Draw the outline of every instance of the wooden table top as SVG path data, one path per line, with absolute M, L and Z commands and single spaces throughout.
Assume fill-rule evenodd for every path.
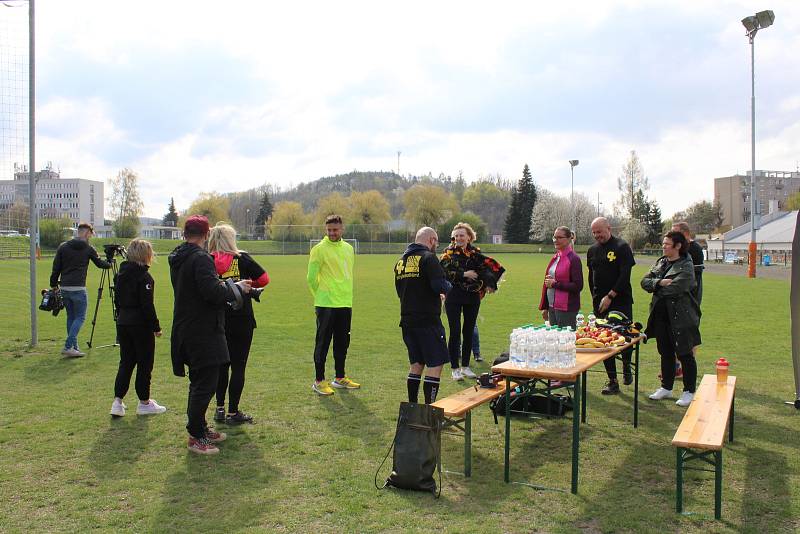
M 529 368 L 517 368 L 510 360 L 501 364 L 492 367 L 492 371 L 507 376 L 521 378 L 543 378 L 566 381 L 575 381 L 580 374 L 597 364 L 616 355 L 640 342 L 644 336 L 640 336 L 623 345 L 609 348 L 605 351 L 588 353 L 578 352 L 576 356 L 576 365 L 568 368 L 545 368 L 541 367 Z
M 455 393 L 436 401 L 432 405 L 443 409 L 447 417 L 458 417 L 478 406 L 496 398 L 505 393 L 506 388 L 506 384 L 505 380 L 501 380 L 495 388 L 490 388 L 472 387 Z M 516 384 L 512 382 L 511 387 L 516 387 Z
M 727 383 L 718 383 L 715 374 L 705 374 L 703 378 L 672 441 L 673 446 L 714 450 L 720 450 L 723 446 L 736 384 L 736 376 L 728 376 Z

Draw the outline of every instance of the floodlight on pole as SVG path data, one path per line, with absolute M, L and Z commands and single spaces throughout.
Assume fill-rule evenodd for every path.
M 579 164 L 579 160 L 575 159 L 573 160 L 569 160 L 571 171 L 571 230 L 574 232 L 576 229 L 575 211 L 574 194 L 574 167 Z
M 748 277 L 756 278 L 756 223 L 757 201 L 755 152 L 755 108 L 754 39 L 759 29 L 766 28 L 772 25 L 775 19 L 774 12 L 769 9 L 744 18 L 741 22 L 745 28 L 751 47 L 751 169 L 750 192 L 750 223 L 751 235 L 748 250 Z

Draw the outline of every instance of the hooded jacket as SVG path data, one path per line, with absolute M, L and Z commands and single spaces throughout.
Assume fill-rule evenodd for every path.
M 394 266 L 396 291 L 401 303 L 401 318 L 400 327 L 411 327 L 441 326 L 441 302 L 440 295 L 448 293 L 453 286 L 445 279 L 445 273 L 440 264 L 436 255 L 423 245 L 412 242 L 407 248 L 403 255 Z
M 681 355 L 691 353 L 694 346 L 700 345 L 699 323 L 701 314 L 699 306 L 692 293 L 696 284 L 694 276 L 694 266 L 690 257 L 684 256 L 670 265 L 666 257 L 662 256 L 654 265 L 641 281 L 641 287 L 652 295 L 649 318 L 645 332 L 648 337 L 657 337 L 662 328 L 670 328 L 675 347 L 676 354 Z M 659 285 L 660 280 L 668 278 L 673 281 L 667 286 Z
M 55 287 L 59 285 L 59 277 L 61 287 L 85 287 L 89 260 L 93 262 L 98 268 L 109 269 L 111 264 L 99 258 L 97 252 L 86 240 L 74 238 L 59 245 L 54 260 L 50 280 L 50 286 Z
M 174 293 L 174 308 L 171 341 L 171 353 L 174 375 L 185 376 L 184 366 L 188 365 L 190 369 L 224 364 L 229 362 L 229 355 L 224 331 L 226 303 L 235 299 L 234 295 L 217 274 L 212 256 L 196 244 L 184 243 L 175 248 L 168 258 L 171 281 Z
M 154 332 L 159 332 L 161 329 L 154 305 L 154 280 L 148 271 L 149 266 L 130 261 L 123 261 L 118 272 L 114 277 L 114 302 L 117 309 L 117 326 L 143 326 Z

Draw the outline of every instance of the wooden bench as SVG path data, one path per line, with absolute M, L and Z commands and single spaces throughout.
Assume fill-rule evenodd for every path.
M 484 388 L 473 386 L 436 401 L 431 405 L 444 409 L 445 423 L 442 429 L 454 428 L 464 433 L 465 444 L 464 449 L 464 476 L 471 477 L 471 411 L 475 408 L 496 398 L 505 393 L 506 381 L 502 380 L 495 388 Z M 511 388 L 517 386 L 513 382 Z
M 683 469 L 708 470 L 684 467 L 685 463 L 692 460 L 700 460 L 714 466 L 715 478 L 715 519 L 721 519 L 722 471 L 722 451 L 727 428 L 729 441 L 733 442 L 734 418 L 734 407 L 736 376 L 729 376 L 726 384 L 718 383 L 716 375 L 706 374 L 703 378 L 687 411 L 672 441 L 672 445 L 677 447 L 677 464 L 676 513 L 683 513 Z

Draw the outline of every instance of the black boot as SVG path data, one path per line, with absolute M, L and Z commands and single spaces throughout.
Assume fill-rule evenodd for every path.
M 610 379 L 606 386 L 601 390 L 601 394 L 606 395 L 613 395 L 618 394 L 620 390 L 619 385 L 617 379 Z

